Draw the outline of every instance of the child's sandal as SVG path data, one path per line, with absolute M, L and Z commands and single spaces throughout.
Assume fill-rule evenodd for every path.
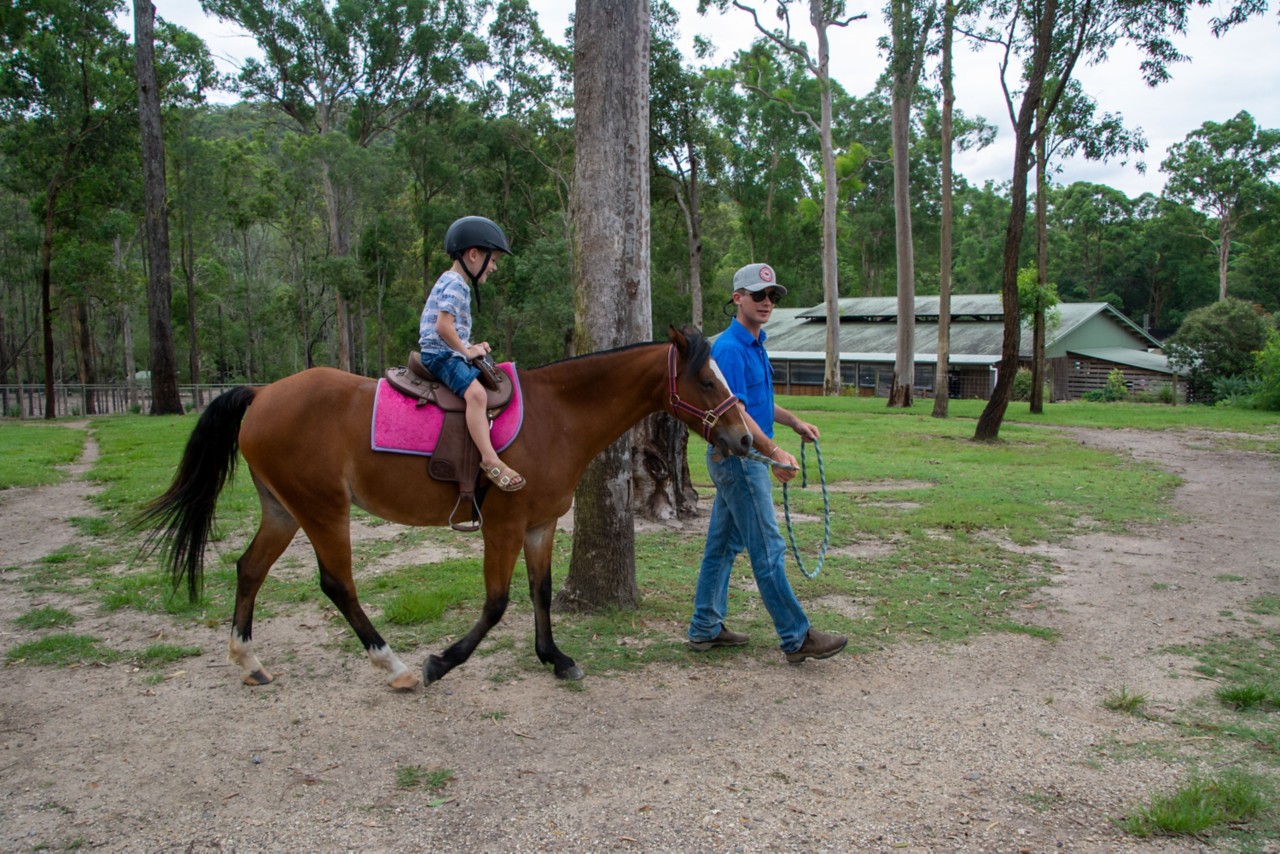
M 518 472 L 503 463 L 502 465 L 482 465 L 482 470 L 486 477 L 490 480 L 501 490 L 505 492 L 514 492 L 520 490 L 526 485 L 526 481 Z

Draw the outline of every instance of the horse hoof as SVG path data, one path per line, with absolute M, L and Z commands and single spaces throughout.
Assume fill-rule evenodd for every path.
M 411 671 L 406 670 L 393 679 L 389 680 L 388 684 L 393 689 L 399 691 L 408 691 L 417 688 L 420 683 L 419 677 Z
M 245 675 L 242 680 L 243 684 L 254 687 L 265 685 L 274 681 L 274 676 L 263 669 L 259 669 Z
M 427 685 L 440 679 L 447 673 L 449 669 L 444 660 L 434 654 L 429 656 L 423 667 L 423 680 Z
M 578 665 L 574 664 L 569 667 L 561 671 L 556 672 L 557 678 L 569 681 L 581 681 L 585 676 L 584 671 Z

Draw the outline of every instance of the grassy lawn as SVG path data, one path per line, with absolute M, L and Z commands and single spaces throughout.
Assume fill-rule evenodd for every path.
M 1206 443 L 1280 454 L 1280 414 L 1214 408 L 1101 403 L 1051 404 L 1043 415 L 1031 415 L 1025 403 L 1012 403 L 996 443 L 971 441 L 982 401 L 951 401 L 949 419 L 932 419 L 930 400 L 907 410 L 888 410 L 881 399 L 786 397 L 780 403 L 821 428 L 821 469 L 828 487 L 830 546 L 821 573 L 808 579 L 788 557 L 792 583 L 817 626 L 849 634 L 851 652 L 864 652 L 897 642 L 955 641 L 992 631 L 1024 632 L 1053 641 L 1023 604 L 1053 571 L 1046 560 L 1019 547 L 1094 531 L 1122 531 L 1169 518 L 1176 477 L 1148 464 L 1084 446 L 1059 428 L 1084 426 L 1120 429 L 1204 431 Z M 205 597 L 195 604 L 174 593 L 157 560 L 135 560 L 143 536 L 126 522 L 167 486 L 195 421 L 193 417 L 115 416 L 90 422 L 101 453 L 88 476 L 104 488 L 94 497 L 99 514 L 74 521 L 86 536 L 30 570 L 5 574 L 31 592 L 55 592 L 106 612 L 127 610 L 170 614 L 173 620 L 225 626 L 235 591 L 234 563 L 257 528 L 257 500 L 243 470 L 223 492 L 207 564 Z M 1255 638 L 1228 638 L 1177 651 L 1198 660 L 1204 674 L 1223 685 L 1213 702 L 1160 718 L 1175 732 L 1199 742 L 1212 734 L 1220 767 L 1251 759 L 1262 773 L 1198 773 L 1194 757 L 1172 754 L 1188 768 L 1186 785 L 1171 793 L 1157 793 L 1116 822 L 1135 836 L 1212 833 L 1246 851 L 1280 838 L 1280 822 L 1270 809 L 1279 772 L 1280 638 L 1264 631 Z M 657 662 L 704 668 L 725 667 L 743 653 L 690 656 L 682 644 L 703 544 L 702 523 L 637 534 L 637 581 L 643 598 L 639 610 L 555 617 L 557 643 L 597 679 Z M 402 529 L 389 538 L 356 544 L 357 567 L 379 559 L 382 572 L 357 576 L 362 601 L 390 642 L 409 660 L 465 632 L 478 616 L 483 594 L 481 561 L 472 555 L 419 564 L 396 556 L 429 543 L 458 547 L 464 536 L 442 529 Z M 33 639 L 8 651 L 7 664 L 39 667 L 129 661 L 161 681 L 164 667 L 201 651 L 161 644 L 127 651 L 74 629 L 77 618 L 65 608 L 46 605 L 10 620 Z M 85 433 L 65 426 L 0 422 L 0 488 L 55 482 L 64 476 L 56 467 L 79 458 Z M 795 481 L 785 494 L 800 553 L 812 569 L 824 535 L 818 452 L 808 449 L 808 488 Z M 778 656 L 771 623 L 751 585 L 744 557 L 729 592 L 733 627 L 752 635 L 747 655 Z M 275 572 L 258 598 L 258 614 L 333 608 L 321 594 L 309 572 Z M 705 513 L 711 491 L 700 440 L 689 447 L 690 471 Z M 526 647 L 506 656 L 494 679 L 509 679 L 541 668 Z M 1144 698 L 1121 689 L 1103 704 L 1113 713 L 1147 715 Z M 518 566 L 509 615 L 528 621 L 530 608 Z M 562 582 L 571 549 L 570 537 L 558 533 L 554 581 Z M 511 639 L 492 637 L 477 650 L 478 657 L 512 652 Z M 1280 612 L 1275 596 L 1247 603 L 1252 615 Z M 429 787 L 428 769 L 408 768 L 403 786 Z M 799 439 L 782 430 L 781 443 L 798 455 Z M 348 632 L 337 643 L 354 655 L 361 650 Z

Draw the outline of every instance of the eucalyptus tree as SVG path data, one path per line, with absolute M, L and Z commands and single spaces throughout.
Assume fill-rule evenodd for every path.
M 891 97 L 891 113 L 898 313 L 894 372 L 887 403 L 890 408 L 911 407 L 913 400 L 914 376 L 915 275 L 910 193 L 911 104 L 923 67 L 926 50 L 937 13 L 937 0 L 889 0 L 885 11 L 890 27 L 890 38 L 888 42 Z
M 680 212 L 686 236 L 687 284 L 690 296 L 692 325 L 701 329 L 703 325 L 702 252 L 702 199 L 704 188 L 704 167 L 710 132 L 705 98 L 706 76 L 686 66 L 676 43 L 678 15 L 668 2 L 658 0 L 654 7 L 650 65 L 651 104 L 650 109 L 650 148 L 654 163 L 654 177 L 670 194 Z
M 4 180 L 16 191 L 29 195 L 41 210 L 40 287 L 46 418 L 55 418 L 53 317 L 54 259 L 62 196 L 116 148 L 126 144 L 136 102 L 131 57 L 125 34 L 112 21 L 124 6 L 120 0 L 21 0 L 13 9 L 6 27 L 6 54 L 0 61 L 0 135 L 9 168 L 4 171 Z
M 206 12 L 238 24 L 256 38 L 263 59 L 248 59 L 239 74 L 241 96 L 272 105 L 290 119 L 298 132 L 328 140 L 317 150 L 326 205 L 331 253 L 342 260 L 350 254 L 355 204 L 352 174 L 343 171 L 342 164 L 359 160 L 344 156 L 343 146 L 365 147 L 396 126 L 402 117 L 434 96 L 462 87 L 469 67 L 485 56 L 484 42 L 472 32 L 478 10 L 476 0 L 413 0 L 403 3 L 386 3 L 375 0 L 200 0 Z M 335 296 L 338 368 L 352 369 L 352 323 L 347 299 L 340 286 Z
M 708 144 L 706 160 L 709 176 L 718 193 L 732 202 L 739 227 L 740 241 L 745 243 L 734 260 L 743 263 L 766 258 L 776 269 L 791 270 L 799 253 L 813 254 L 796 240 L 793 232 L 799 201 L 806 193 L 806 166 L 802 155 L 817 148 L 806 144 L 811 135 L 804 120 L 780 102 L 740 89 L 738 79 L 748 73 L 760 87 L 804 95 L 804 72 L 786 57 L 779 57 L 770 45 L 758 41 L 749 51 L 740 52 L 723 68 L 708 70 L 704 96 L 709 108 L 712 136 Z
M 795 107 L 818 134 L 821 154 L 823 291 L 826 314 L 826 360 L 823 388 L 826 395 L 839 395 L 841 383 L 839 344 L 839 296 L 837 234 L 838 189 L 835 148 L 832 135 L 833 82 L 830 77 L 830 29 L 844 27 L 866 18 L 866 14 L 848 14 L 844 0 L 775 0 L 773 5 L 780 27 L 770 27 L 762 23 L 756 7 L 736 0 L 699 0 L 699 13 L 713 5 L 723 12 L 730 5 L 749 14 L 756 28 L 767 40 L 795 58 L 818 81 L 820 100 L 819 116 L 815 118 L 810 111 Z M 791 13 L 793 5 L 799 8 L 807 7 L 807 18 L 814 30 L 815 47 L 814 51 L 792 29 Z M 744 80 L 743 85 L 751 87 L 756 85 L 752 80 Z M 782 94 L 781 99 L 785 102 L 791 101 Z
M 574 343 L 578 352 L 588 352 L 648 340 L 652 330 L 650 297 L 649 76 L 650 10 L 649 0 L 576 0 L 574 42 L 575 146 L 572 203 L 576 318 Z M 639 595 L 635 577 L 634 518 L 631 502 L 631 436 L 625 434 L 592 461 L 575 490 L 573 548 L 568 572 L 556 600 L 564 607 L 636 607 Z M 535 592 L 538 597 L 549 597 L 550 589 Z
M 159 84 L 155 66 L 155 7 L 150 0 L 134 0 L 135 64 L 141 137 L 144 207 L 148 277 L 147 297 L 151 394 L 150 414 L 182 414 L 184 409 L 177 383 L 177 362 L 171 323 L 171 272 L 163 129 L 161 124 Z
M 1223 123 L 1207 121 L 1170 149 L 1161 169 L 1169 176 L 1165 189 L 1167 197 L 1197 209 L 1213 220 L 1214 231 L 1203 236 L 1215 248 L 1218 264 L 1219 300 L 1227 298 L 1232 241 L 1246 218 L 1257 213 L 1263 204 L 1275 197 L 1280 169 L 1280 129 L 1261 129 L 1247 111 L 1242 111 Z
M 932 418 L 947 418 L 949 397 L 950 316 L 953 208 L 953 112 L 955 98 L 953 68 L 953 55 L 955 22 L 959 12 L 959 4 L 951 0 L 943 0 L 939 51 L 941 55 L 939 74 L 942 98 L 941 125 L 941 214 L 939 276 L 939 306 Z
M 1170 64 L 1185 59 L 1170 39 L 1171 34 L 1185 33 L 1189 7 L 1202 0 L 1173 0 L 1163 3 L 1132 3 L 1125 0 L 1001 0 L 992 8 L 998 24 L 984 35 L 1002 47 L 1001 83 L 1014 136 L 1014 162 L 1010 189 L 1011 211 L 1004 245 L 1001 280 L 1004 315 L 1002 352 L 997 383 L 975 429 L 975 440 L 996 440 L 1008 403 L 1019 360 L 1020 314 L 1017 281 L 1027 201 L 1027 184 L 1036 144 L 1055 120 L 1078 62 L 1104 62 L 1117 43 L 1129 43 L 1142 55 L 1141 74 L 1150 86 L 1168 79 Z
M 1202 230 L 1204 217 L 1190 208 L 1147 192 L 1128 204 L 1129 220 L 1105 245 L 1122 263 L 1108 273 L 1116 278 L 1107 287 L 1120 293 L 1126 314 L 1161 338 L 1179 325 L 1186 313 L 1213 300 L 1215 296 L 1214 261 L 1203 249 L 1198 233 Z M 1068 249 L 1056 271 L 1059 281 L 1076 270 Z M 1055 228 L 1055 235 L 1065 231 Z M 1064 296 L 1071 296 L 1064 286 Z

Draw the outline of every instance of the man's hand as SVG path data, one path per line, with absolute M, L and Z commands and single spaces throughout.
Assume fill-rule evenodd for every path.
M 785 484 L 794 478 L 799 470 L 799 464 L 795 457 L 778 445 L 774 450 L 771 457 L 775 461 L 792 468 L 783 468 L 776 466 L 771 466 L 774 475 L 780 482 Z

